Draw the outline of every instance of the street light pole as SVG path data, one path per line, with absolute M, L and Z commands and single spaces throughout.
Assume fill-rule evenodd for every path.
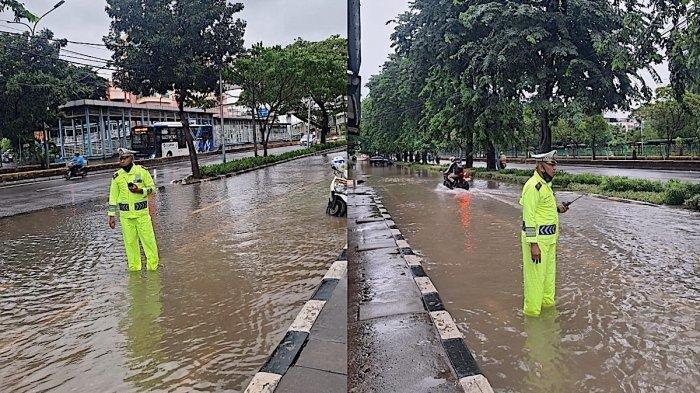
M 219 82 L 220 104 L 220 115 L 221 131 L 222 147 L 223 163 L 226 163 L 226 138 L 224 128 L 224 108 L 223 110 L 224 103 L 223 86 L 222 75 L 220 71 L 219 76 Z
M 312 100 L 309 96 L 308 103 L 308 108 L 307 127 L 307 147 L 310 147 L 310 143 L 311 123 L 311 104 Z
M 57 3 L 49 10 L 43 14 L 35 20 L 32 26 L 31 26 L 25 23 L 17 21 L 11 22 L 7 22 L 10 23 L 21 24 L 29 28 L 31 36 L 32 38 L 35 34 L 35 31 L 38 24 L 43 18 L 56 9 L 65 3 L 65 0 L 62 0 Z

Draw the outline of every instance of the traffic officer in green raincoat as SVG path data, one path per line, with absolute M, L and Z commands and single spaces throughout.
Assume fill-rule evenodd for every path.
M 139 271 L 142 267 L 139 240 L 146 256 L 146 269 L 151 270 L 156 270 L 159 262 L 158 250 L 148 206 L 149 196 L 155 192 L 156 188 L 153 180 L 149 172 L 141 166 L 133 163 L 133 151 L 121 148 L 118 150 L 120 169 L 114 172 L 110 187 L 108 212 L 109 220 L 109 227 L 114 229 L 116 225 L 115 217 L 118 211 L 127 257 L 129 271 Z
M 556 246 L 559 235 L 559 214 L 568 211 L 566 204 L 557 204 L 552 187 L 552 180 L 556 171 L 555 150 L 546 153 L 531 155 L 536 161 L 536 168 L 534 174 L 524 185 L 519 203 L 523 208 L 523 218 L 521 240 L 523 259 L 524 298 L 523 313 L 529 316 L 539 317 L 542 308 L 555 306 Z

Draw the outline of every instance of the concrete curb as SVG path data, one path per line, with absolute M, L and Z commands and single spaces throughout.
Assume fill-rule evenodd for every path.
M 245 390 L 245 393 L 270 393 L 274 392 L 283 376 L 296 361 L 302 350 L 308 341 L 311 329 L 326 303 L 330 298 L 339 281 L 347 275 L 347 244 L 327 271 L 311 298 L 306 302 L 297 316 L 288 329 L 285 335 L 264 364 L 254 376 Z
M 411 247 L 399 230 L 379 197 L 372 191 L 371 196 L 383 218 L 386 224 L 390 229 L 398 248 L 413 276 L 414 281 L 419 288 L 424 306 L 429 313 L 432 321 L 439 334 L 441 342 L 454 372 L 463 390 L 469 393 L 493 393 L 493 389 L 487 379 L 481 372 L 475 359 L 463 341 L 464 337 L 457 327 L 449 312 L 445 310 L 443 303 L 436 288 L 422 267 L 422 258 L 414 253 Z
M 345 150 L 347 146 L 340 146 L 303 155 L 279 161 L 234 172 L 223 175 L 220 175 L 208 178 L 194 180 L 188 181 L 187 178 L 173 180 L 170 184 L 176 184 L 187 185 L 198 184 L 206 182 L 228 178 L 261 169 L 299 159 L 321 154 Z

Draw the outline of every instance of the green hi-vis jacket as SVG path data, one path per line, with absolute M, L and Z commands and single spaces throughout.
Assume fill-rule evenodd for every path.
M 110 186 L 108 216 L 115 216 L 118 210 L 121 218 L 136 218 L 148 214 L 148 195 L 154 193 L 156 189 L 155 184 L 150 174 L 146 169 L 139 165 L 134 164 L 129 173 L 120 168 L 120 169 L 114 173 Z M 129 190 L 128 183 L 133 183 L 143 190 L 143 193 L 134 193 Z
M 551 183 L 546 182 L 536 171 L 533 175 L 526 183 L 523 188 L 521 197 L 519 202 L 523 207 L 522 239 L 529 243 L 551 244 L 556 243 L 559 233 L 559 220 L 556 200 L 553 192 Z

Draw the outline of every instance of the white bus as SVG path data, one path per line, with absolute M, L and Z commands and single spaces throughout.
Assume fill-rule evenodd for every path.
M 132 128 L 131 139 L 132 149 L 136 151 L 138 157 L 157 158 L 162 157 L 185 156 L 189 154 L 183 128 L 181 122 L 157 122 L 152 125 L 137 126 Z M 203 146 L 206 146 L 206 151 L 210 150 L 213 145 L 213 127 L 210 125 L 194 124 L 190 124 L 190 131 L 197 150 L 202 151 Z

